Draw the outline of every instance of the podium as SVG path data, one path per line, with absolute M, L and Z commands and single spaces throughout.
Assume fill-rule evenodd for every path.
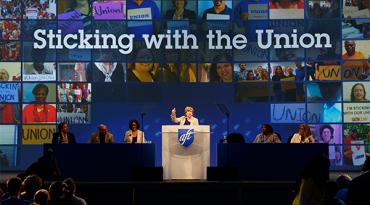
M 209 125 L 193 126 L 164 125 L 166 126 L 162 126 L 162 154 L 163 178 L 164 180 L 181 179 L 200 179 L 207 180 L 207 168 L 210 163 L 210 129 Z

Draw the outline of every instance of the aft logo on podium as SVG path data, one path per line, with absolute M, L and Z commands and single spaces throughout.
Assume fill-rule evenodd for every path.
M 182 146 L 187 147 L 188 147 L 193 143 L 194 139 L 194 129 L 179 129 L 178 132 L 178 140 Z

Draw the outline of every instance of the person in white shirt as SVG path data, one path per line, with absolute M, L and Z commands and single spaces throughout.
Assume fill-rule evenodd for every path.
M 124 143 L 128 143 L 132 144 L 139 143 L 145 143 L 144 131 L 139 130 L 140 126 L 138 121 L 134 119 L 135 120 L 130 120 L 129 125 L 129 129 L 131 130 L 126 131 L 124 137 Z
M 182 116 L 178 118 L 176 116 L 176 109 L 174 108 L 172 109 L 171 118 L 174 123 L 178 123 L 180 125 L 199 125 L 199 122 L 197 118 L 193 117 L 194 113 L 194 109 L 192 107 L 188 106 L 184 108 L 184 116 Z
M 315 139 L 312 134 L 309 126 L 305 124 L 301 124 L 299 128 L 299 132 L 294 134 L 294 135 L 291 140 L 290 143 L 315 143 Z

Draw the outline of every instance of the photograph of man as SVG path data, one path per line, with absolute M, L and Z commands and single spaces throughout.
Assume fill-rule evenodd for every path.
M 137 143 L 145 143 L 144 132 L 140 130 L 139 131 L 140 125 L 138 121 L 139 120 L 134 119 L 129 121 L 129 130 L 125 132 L 124 139 L 124 143 L 134 144 Z
M 22 118 L 24 123 L 46 122 L 56 122 L 56 107 L 52 105 L 48 104 L 27 104 L 23 109 Z M 33 88 L 32 93 L 34 96 L 34 102 L 37 103 L 45 103 L 48 95 L 49 93 L 49 89 L 47 85 L 43 84 L 38 84 Z
M 235 75 L 234 77 L 235 81 L 247 80 L 248 78 L 248 71 L 245 69 L 247 69 L 247 65 L 245 63 L 241 63 L 240 65 L 239 63 L 239 71 L 235 71 L 234 75 Z
M 184 108 L 184 116 L 182 116 L 178 118 L 176 116 L 176 108 L 173 108 L 171 114 L 171 118 L 173 122 L 178 124 L 181 125 L 199 125 L 199 122 L 197 118 L 193 117 L 194 113 L 194 109 L 192 107 L 188 106 Z
M 58 132 L 53 133 L 52 143 L 55 144 L 76 144 L 76 140 L 74 134 L 70 132 L 69 133 L 69 128 L 67 122 L 62 122 L 58 124 Z
M 127 20 L 158 20 L 161 18 L 160 13 L 160 11 L 155 1 L 151 0 L 128 0 L 127 3 L 127 9 L 129 13 L 129 10 L 138 9 L 142 9 L 149 8 L 150 10 L 147 17 L 144 19 L 138 19 L 133 17 L 133 16 Z M 145 10 L 141 10 L 139 11 L 143 11 Z
M 217 17 L 213 16 L 214 15 L 223 15 L 224 17 L 224 18 L 218 20 L 231 20 L 233 15 L 232 10 L 226 4 L 226 0 L 212 0 L 213 2 L 213 7 L 210 8 L 204 11 L 202 18 L 204 20 L 217 20 Z
M 106 125 L 102 124 L 100 124 L 98 128 L 98 131 L 92 134 L 91 136 L 90 143 L 95 144 L 113 144 L 114 142 L 114 137 L 112 133 L 108 132 L 108 129 Z
M 186 8 L 187 4 L 187 0 L 172 0 L 172 2 L 174 9 L 171 9 L 166 12 L 165 18 L 168 20 L 188 20 L 186 19 L 192 20 L 196 19 L 196 14 L 194 11 L 187 9 Z
M 26 66 L 24 66 L 24 73 L 22 73 L 28 75 L 33 74 L 54 74 L 55 72 L 55 63 L 47 63 L 37 62 L 33 62 L 32 64 L 32 68 L 30 69 L 26 69 Z
M 356 51 L 356 45 L 355 41 L 351 40 L 346 40 L 344 43 L 344 47 L 346 51 L 347 52 L 343 54 L 342 57 L 343 60 L 352 60 L 363 59 L 367 59 L 367 58 L 362 52 L 358 51 Z

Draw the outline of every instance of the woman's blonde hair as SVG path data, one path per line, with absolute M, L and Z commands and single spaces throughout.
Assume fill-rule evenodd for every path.
M 185 106 L 184 113 L 185 114 L 187 113 L 185 112 L 191 111 L 194 115 L 194 109 L 192 107 L 188 106 L 186 108 Z

